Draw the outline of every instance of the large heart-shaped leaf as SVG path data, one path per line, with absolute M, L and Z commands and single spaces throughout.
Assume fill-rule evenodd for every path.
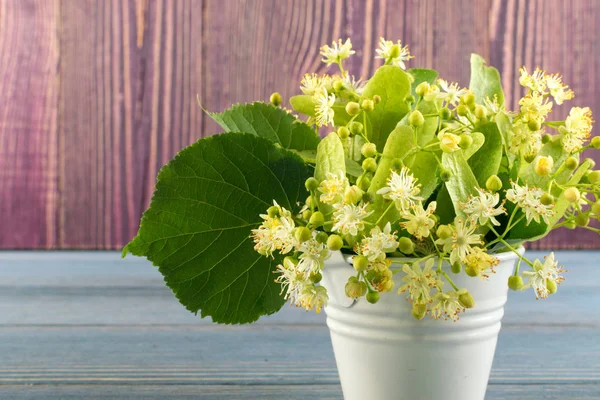
M 248 323 L 279 310 L 285 302 L 279 294 L 282 287 L 273 281 L 275 266 L 282 261 L 277 257 L 268 259 L 254 251 L 250 231 L 261 223 L 260 213 L 264 213 L 274 200 L 287 209 L 297 211 L 297 202 L 307 196 L 303 183 L 309 171 L 300 157 L 266 140 L 251 134 L 227 133 L 203 139 L 184 149 L 160 171 L 156 188 L 149 209 L 144 213 L 138 234 L 124 249 L 123 253 L 146 257 L 158 267 L 168 285 L 182 304 L 192 312 L 201 311 L 202 317 L 211 316 L 213 321 L 221 323 Z
M 480 187 L 484 187 L 487 180 L 490 176 L 498 173 L 500 167 L 502 156 L 503 144 L 502 137 L 495 123 L 488 123 L 478 128 L 486 138 L 480 148 L 468 159 L 468 163 L 475 176 Z
M 398 123 L 409 111 L 409 107 L 405 100 L 406 96 L 410 94 L 411 86 L 409 75 L 400 68 L 396 66 L 384 65 L 377 70 L 374 75 L 368 82 L 364 89 L 363 96 L 370 98 L 376 95 L 380 96 L 381 100 L 368 115 L 370 123 L 368 134 L 370 141 L 376 144 L 378 150 L 382 151 L 390 134 L 395 128 Z
M 475 94 L 477 103 L 482 104 L 486 94 L 491 100 L 496 96 L 499 105 L 504 105 L 504 96 L 502 88 L 501 79 L 498 70 L 493 67 L 486 66 L 485 59 L 476 54 L 472 54 L 470 62 L 471 64 L 471 74 L 469 87 Z
M 463 152 L 460 150 L 450 153 L 443 153 L 442 158 L 442 164 L 450 173 L 450 177 L 445 186 L 452 201 L 456 215 L 465 216 L 461 208 L 461 204 L 465 203 L 468 199 L 470 195 L 477 195 L 476 189 L 478 185 L 476 178 L 464 157 Z
M 284 148 L 297 150 L 299 151 L 316 149 L 320 139 L 316 132 L 306 124 L 284 110 L 262 102 L 257 102 L 250 104 L 238 104 L 220 113 L 207 113 L 225 130 L 229 132 L 238 132 L 251 133 L 279 144 Z

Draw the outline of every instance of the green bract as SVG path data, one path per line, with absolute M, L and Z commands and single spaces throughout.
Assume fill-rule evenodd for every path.
M 138 234 L 122 252 L 146 257 L 155 264 L 178 299 L 188 309 L 221 323 L 246 323 L 275 312 L 289 299 L 294 305 L 319 312 L 327 303 L 328 291 L 320 283 L 327 260 L 333 250 L 354 256 L 354 268 L 348 281 L 338 283 L 351 298 L 376 304 L 382 293 L 401 290 L 413 305 L 413 316 L 457 319 L 460 312 L 475 305 L 467 290 L 456 286 L 441 265 L 452 265 L 451 271 L 485 280 L 497 263 L 496 252 L 517 252 L 522 243 L 540 239 L 559 226 L 595 230 L 589 222 L 598 210 L 600 187 L 592 160 L 581 161 L 580 152 L 597 146 L 588 143 L 593 121 L 589 108 L 573 107 L 565 121 L 547 121 L 553 102 L 560 104 L 574 96 L 556 75 L 521 70 L 518 82 L 527 89 L 515 113 L 505 108 L 500 74 L 477 55 L 471 55 L 471 76 L 469 89 L 439 78 L 435 70 L 414 68 L 404 71 L 411 57 L 407 46 L 382 39 L 376 56 L 384 62 L 365 83 L 352 77 L 342 63 L 354 53 L 350 39 L 320 48 L 326 64 L 339 69 L 339 75 L 308 74 L 301 80 L 301 94 L 290 98 L 290 105 L 302 118 L 269 103 L 238 104 L 220 113 L 208 113 L 227 133 L 203 139 L 184 149 L 160 171 L 152 202 L 143 216 Z M 518 254 L 522 261 L 510 281 L 510 288 L 533 288 L 540 299 L 556 292 L 564 272 L 551 255 L 544 261 L 530 261 Z M 270 103 L 281 105 L 283 97 L 273 95 Z M 403 257 L 403 265 L 392 264 L 392 257 Z

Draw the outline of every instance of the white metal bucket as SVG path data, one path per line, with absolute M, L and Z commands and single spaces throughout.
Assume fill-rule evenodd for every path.
M 500 263 L 488 280 L 469 277 L 463 273 L 451 276 L 458 287 L 468 289 L 475 301 L 475 307 L 461 313 L 459 321 L 430 320 L 428 316 L 419 322 L 411 316 L 411 307 L 404 294 L 398 295 L 396 290 L 389 293 L 382 293 L 379 302 L 373 305 L 363 298 L 355 302 L 345 296 L 344 287 L 349 276 L 356 273 L 340 253 L 335 253 L 325 265 L 322 283 L 328 290 L 329 302 L 325 309 L 340 379 L 345 400 L 362 400 L 366 399 L 383 400 L 483 400 L 485 395 L 508 292 L 507 281 L 512 272 L 517 256 L 512 253 L 499 254 Z

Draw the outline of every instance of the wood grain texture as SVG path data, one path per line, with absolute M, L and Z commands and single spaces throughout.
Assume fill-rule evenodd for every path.
M 551 72 L 561 72 L 578 97 L 569 105 L 590 105 L 595 112 L 600 102 L 600 47 L 600 9 L 594 0 L 484 0 L 475 2 L 466 0 L 318 0 L 294 1 L 258 0 L 124 0 L 40 1 L 27 0 L 0 2 L 0 99 L 3 105 L 0 123 L 0 248 L 73 248 L 106 249 L 120 248 L 135 234 L 141 214 L 149 202 L 158 169 L 181 148 L 206 135 L 221 131 L 212 120 L 204 118 L 195 98 L 207 109 L 216 112 L 236 103 L 267 99 L 270 93 L 277 90 L 286 98 L 297 93 L 300 79 L 306 71 L 326 72 L 317 48 L 340 37 L 350 37 L 358 54 L 348 64 L 357 77 L 370 75 L 381 62 L 373 57 L 380 36 L 408 43 L 415 58 L 408 65 L 437 68 L 445 78 L 467 86 L 469 79 L 469 54 L 480 53 L 501 71 L 508 103 L 514 106 L 521 93 L 518 83 L 518 68 L 541 66 Z M 590 231 L 558 231 L 532 246 L 539 248 L 600 248 L 600 239 Z M 565 117 L 568 105 L 555 108 L 552 117 Z M 590 152 L 587 156 L 599 158 L 598 152 Z
M 252 325 L 234 326 L 216 325 L 185 310 L 164 285 L 161 275 L 148 261 L 137 258 L 120 259 L 118 252 L 0 252 L 0 399 L 103 399 L 108 398 L 195 399 L 342 399 L 325 316 L 289 307 Z M 532 292 L 510 292 L 486 399 L 597 399 L 600 395 L 600 366 L 598 334 L 600 327 L 600 295 L 594 284 L 600 277 L 596 262 L 599 252 L 557 252 L 557 258 L 570 270 L 558 293 L 546 300 L 536 301 Z M 531 252 L 530 257 L 540 257 L 542 253 Z

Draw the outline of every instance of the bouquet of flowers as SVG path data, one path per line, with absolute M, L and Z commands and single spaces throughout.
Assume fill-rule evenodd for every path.
M 319 283 L 331 252 L 345 252 L 356 272 L 345 284 L 346 296 L 376 304 L 382 292 L 396 291 L 412 304 L 412 314 L 417 320 L 426 316 L 456 320 L 462 310 L 475 306 L 471 293 L 455 284 L 451 275 L 463 273 L 476 279 L 485 279 L 495 272 L 499 252 L 515 252 L 520 258 L 507 284 L 513 290 L 533 289 L 538 299 L 556 292 L 565 272 L 551 253 L 543 260 L 528 260 L 519 249 L 524 242 L 538 240 L 560 226 L 600 231 L 589 225 L 591 218 L 600 219 L 600 171 L 595 171 L 593 159 L 581 159 L 581 152 L 589 148 L 600 149 L 600 136 L 590 139 L 593 122 L 589 107 L 573 107 L 565 120 L 549 120 L 551 109 L 575 96 L 558 75 L 521 68 L 519 82 L 527 90 L 516 111 L 506 110 L 499 72 L 474 53 L 471 58 L 471 77 L 468 89 L 440 78 L 435 70 L 405 67 L 412 57 L 407 46 L 382 39 L 376 56 L 384 63 L 368 80 L 355 79 L 344 67 L 344 61 L 354 53 L 350 39 L 321 47 L 323 62 L 336 70 L 333 75 L 306 74 L 301 83 L 302 94 L 289 99 L 293 111 L 281 107 L 282 97 L 274 92 L 269 103 L 238 104 L 221 113 L 207 113 L 228 132 L 199 140 L 183 150 L 160 171 L 153 199 L 141 222 L 139 233 L 123 251 L 146 257 L 158 266 L 167 284 L 185 307 L 221 323 L 246 323 L 279 310 L 285 301 L 318 313 L 328 302 L 327 289 Z M 444 263 L 451 264 L 451 274 L 441 268 Z

